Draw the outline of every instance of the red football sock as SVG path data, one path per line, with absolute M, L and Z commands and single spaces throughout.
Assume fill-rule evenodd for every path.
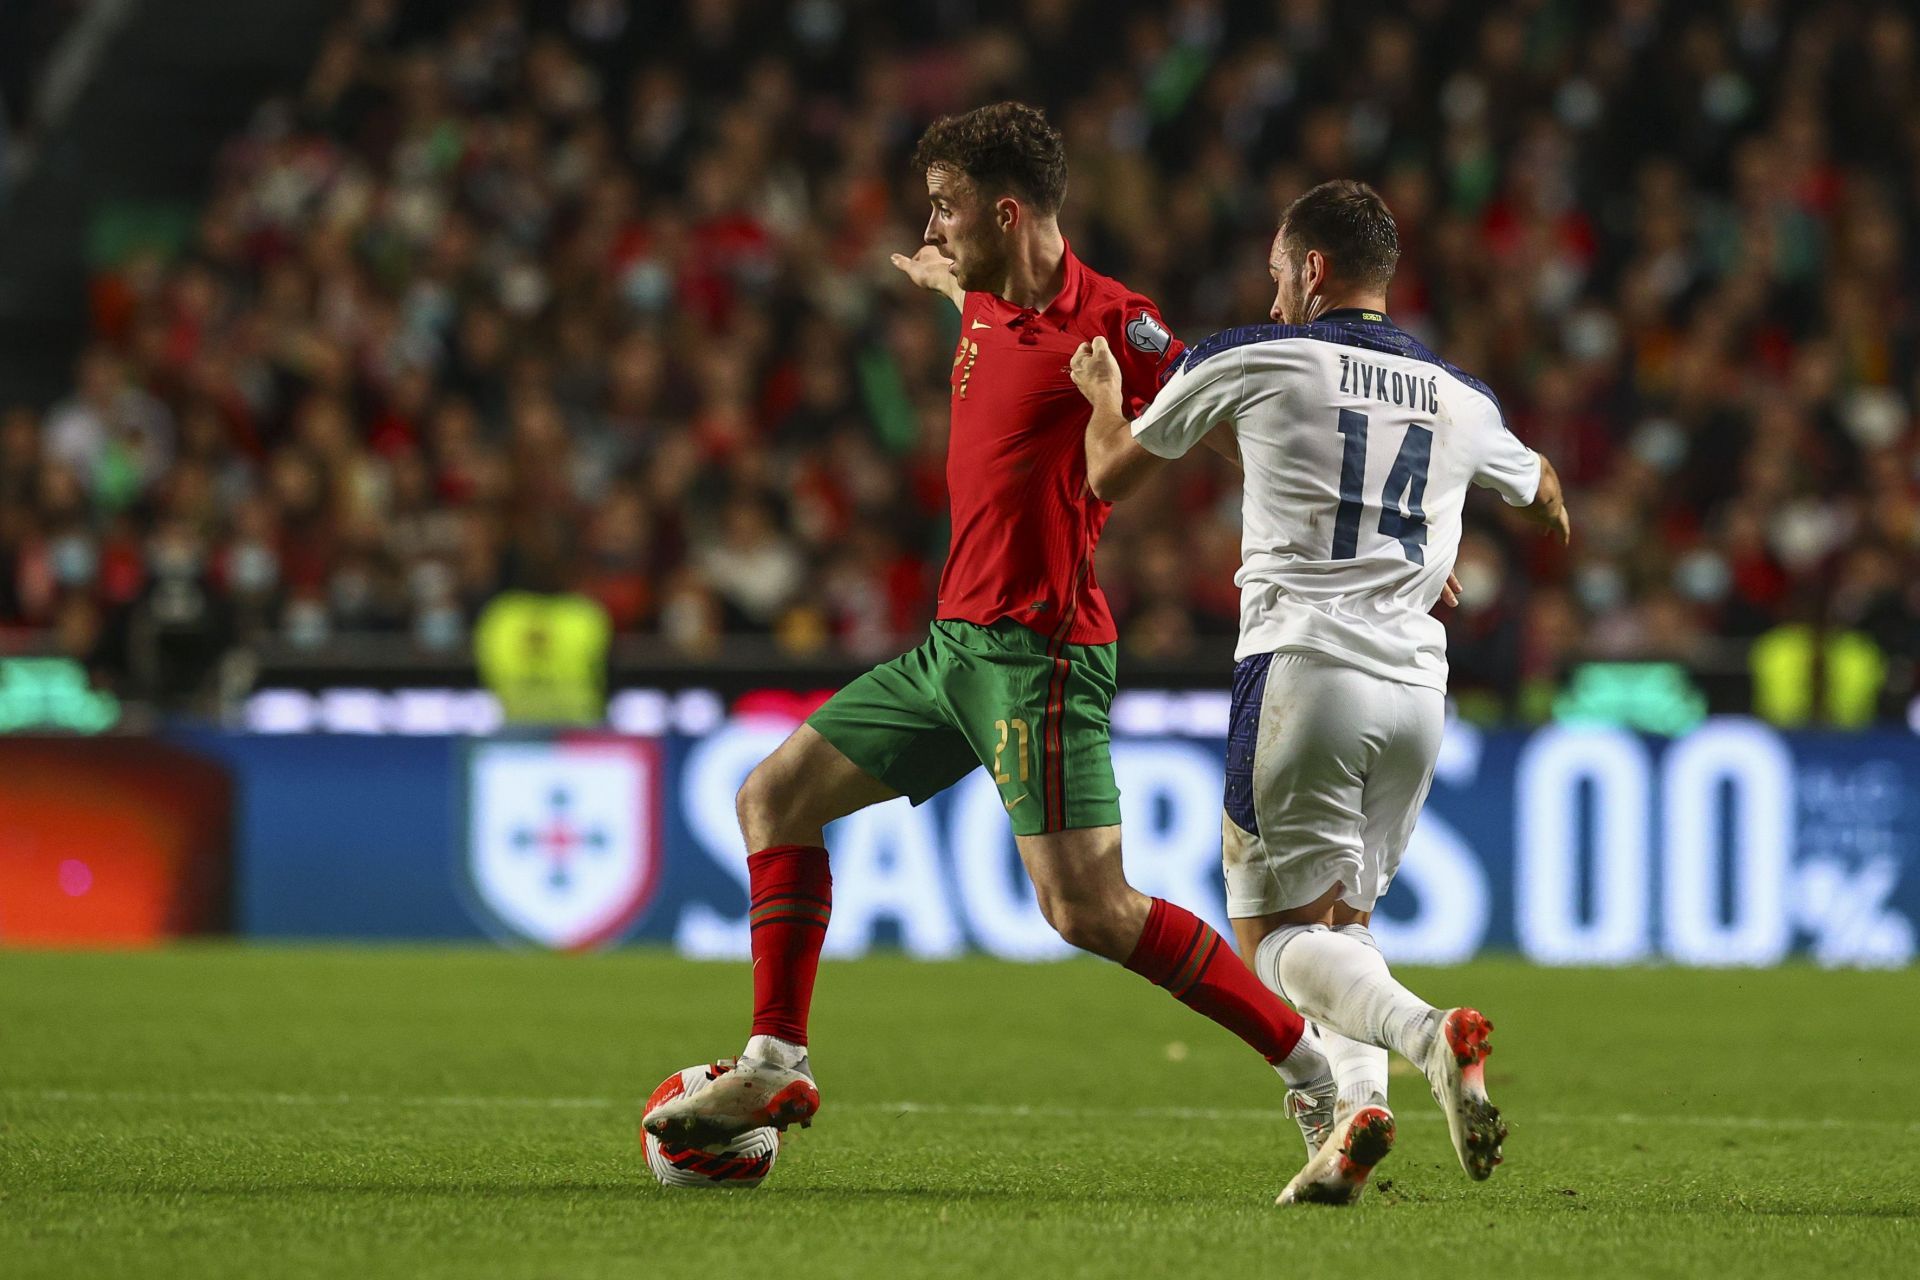
M 749 855 L 751 952 L 753 957 L 754 1013 L 751 1035 L 766 1034 L 797 1045 L 807 1044 L 807 1020 L 821 952 L 831 908 L 831 880 L 826 849 L 815 846 L 775 846 Z
M 1290 1053 L 1303 1035 L 1305 1023 L 1299 1014 L 1264 987 L 1215 930 L 1183 908 L 1156 897 L 1152 903 L 1146 926 L 1125 966 L 1163 988 L 1186 1005 L 1228 1029 L 1276 1064 Z

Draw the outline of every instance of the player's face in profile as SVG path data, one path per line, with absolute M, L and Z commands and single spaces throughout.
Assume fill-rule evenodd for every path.
M 1277 322 L 1288 324 L 1304 323 L 1306 319 L 1306 303 L 1302 267 L 1287 251 L 1281 237 L 1277 235 L 1270 249 L 1269 262 L 1269 273 L 1275 284 L 1275 299 L 1270 311 L 1270 318 Z
M 997 278 L 1004 276 L 1005 253 L 993 203 L 982 198 L 973 184 L 952 169 L 936 166 L 927 170 L 926 179 L 931 211 L 922 241 L 935 247 L 953 263 L 954 276 L 964 290 L 990 289 Z

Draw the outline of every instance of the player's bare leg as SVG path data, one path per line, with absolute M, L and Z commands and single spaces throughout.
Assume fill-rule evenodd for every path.
M 1127 883 L 1121 864 L 1121 830 L 1117 825 L 1015 837 L 1022 861 L 1033 884 L 1042 915 L 1063 939 L 1076 947 L 1124 965 L 1139 940 L 1153 901 Z
M 1341 886 L 1336 885 L 1319 902 L 1291 911 L 1238 919 L 1233 923 L 1243 946 L 1252 943 L 1261 980 L 1291 999 L 1304 1013 L 1353 1039 L 1399 1052 L 1422 1070 L 1448 1122 L 1449 1134 L 1463 1171 L 1476 1180 L 1485 1180 L 1500 1162 L 1507 1128 L 1486 1093 L 1483 1063 L 1489 1051 L 1490 1022 L 1475 1009 L 1437 1010 L 1395 980 L 1369 934 L 1361 938 L 1371 914 L 1344 910 L 1340 929 L 1333 927 Z
M 1143 895 L 1127 882 L 1122 869 L 1120 827 L 1107 826 L 1016 837 L 1022 858 L 1034 885 L 1043 915 L 1068 943 L 1118 962 L 1167 990 L 1178 1000 L 1239 1036 L 1263 1055 L 1297 1095 L 1314 1098 L 1330 1116 L 1334 1093 L 1331 1071 L 1300 1016 L 1265 988 L 1213 928 L 1175 904 Z
M 736 797 L 736 814 L 749 849 L 757 849 L 779 844 L 820 844 L 826 825 L 856 811 L 897 797 L 897 793 L 859 768 L 810 725 L 802 723 L 747 777 Z
M 735 1067 L 702 1091 L 666 1103 L 644 1116 L 643 1127 L 662 1140 L 693 1147 L 724 1141 L 752 1128 L 809 1125 L 821 1102 L 808 1061 L 806 1022 L 832 898 L 823 830 L 829 822 L 897 794 L 858 768 L 811 726 L 803 724 L 750 775 L 737 796 L 738 815 L 749 855 L 755 1011 L 752 1034 Z

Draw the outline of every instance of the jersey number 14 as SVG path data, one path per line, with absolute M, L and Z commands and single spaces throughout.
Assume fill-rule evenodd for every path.
M 1432 433 L 1426 426 L 1410 425 L 1381 491 L 1378 532 L 1399 542 L 1408 560 L 1423 566 L 1427 529 L 1423 503 L 1431 457 Z M 1339 503 L 1330 556 L 1336 560 L 1355 558 L 1365 500 L 1364 493 L 1369 416 L 1356 411 L 1341 409 L 1338 428 L 1344 439 Z

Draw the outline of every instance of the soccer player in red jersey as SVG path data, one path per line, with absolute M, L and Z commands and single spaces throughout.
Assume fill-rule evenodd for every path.
M 1071 944 L 1121 963 L 1246 1040 L 1290 1085 L 1289 1105 L 1304 1129 L 1331 1124 L 1334 1092 L 1326 1061 L 1298 1015 L 1263 987 L 1214 929 L 1177 905 L 1140 894 L 1123 877 L 1119 801 L 1109 754 L 1108 711 L 1115 688 L 1115 625 L 1091 564 L 1110 507 L 1087 487 L 1085 436 L 1090 410 L 1068 373 L 1074 349 L 1100 335 L 1118 356 L 1130 414 L 1150 401 L 1181 351 L 1150 301 L 1079 262 L 1056 224 L 1068 177 L 1061 138 L 1036 108 L 1005 102 L 934 122 L 916 149 L 932 208 L 920 252 L 893 261 L 918 284 L 949 296 L 962 315 L 951 375 L 951 542 L 929 640 L 847 685 L 750 774 L 737 799 L 750 870 L 754 1013 L 750 1039 L 736 1066 L 702 1092 L 660 1106 L 643 1121 L 659 1139 L 704 1146 L 761 1125 L 807 1124 L 820 1104 L 807 1057 L 807 1017 L 832 896 L 823 827 L 844 814 L 904 794 L 918 805 L 982 765 L 994 775 L 1045 918 Z

